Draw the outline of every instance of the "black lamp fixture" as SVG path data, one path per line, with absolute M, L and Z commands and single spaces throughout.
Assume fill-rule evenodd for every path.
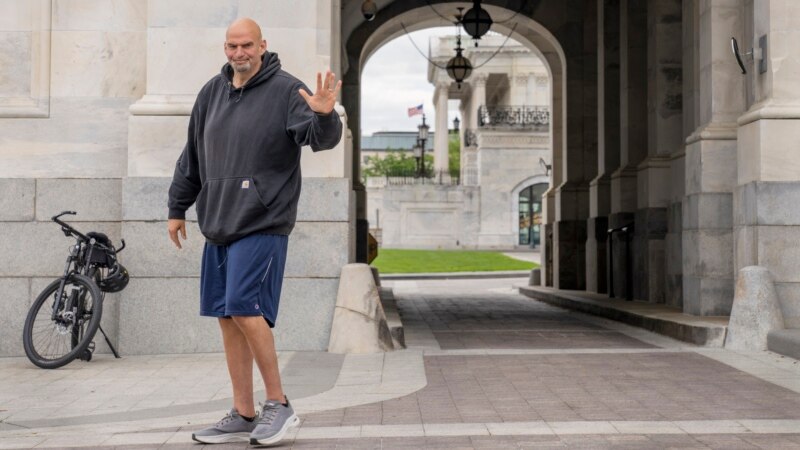
M 552 168 L 552 164 L 547 164 L 544 159 L 540 156 L 539 163 L 540 165 L 545 172 L 545 176 L 549 176 Z
M 455 117 L 453 121 L 454 132 L 459 132 L 460 121 L 458 117 Z
M 460 27 L 457 24 L 457 30 L 458 30 L 456 38 L 457 46 L 455 49 L 456 55 L 447 62 L 446 71 L 450 77 L 457 83 L 457 87 L 460 89 L 462 82 L 470 76 L 473 69 L 473 67 L 469 59 L 462 55 Z M 461 23 L 461 11 L 464 8 L 458 8 L 459 12 L 457 18 Z
M 361 11 L 364 19 L 368 21 L 372 21 L 375 17 L 377 13 L 377 6 L 373 0 L 364 0 L 361 6 Z
M 442 66 L 427 56 L 417 45 L 411 37 L 408 30 L 404 24 L 400 22 L 401 26 L 417 52 L 432 65 L 447 72 L 450 77 L 456 82 L 459 90 L 463 81 L 468 78 L 473 70 L 481 67 L 486 64 L 498 54 L 505 46 L 519 23 L 514 24 L 505 40 L 486 60 L 474 67 L 470 60 L 462 55 L 460 30 L 462 26 L 469 35 L 475 39 L 475 47 L 479 46 L 477 40 L 489 31 L 494 22 L 488 12 L 481 8 L 481 0 L 473 0 L 473 8 L 463 14 L 463 7 L 458 7 L 458 12 L 455 16 L 454 24 L 457 29 L 457 42 L 456 55 L 447 62 L 446 66 Z M 425 0 L 429 7 L 444 20 L 451 20 L 438 12 L 433 6 L 430 0 Z M 510 18 L 497 22 L 501 24 L 509 22 L 523 10 L 521 9 L 513 14 Z M 520 2 L 524 6 L 527 2 Z
M 473 0 L 473 7 L 465 13 L 461 19 L 461 22 L 467 34 L 468 34 L 475 40 L 475 46 L 478 47 L 478 40 L 489 31 L 493 23 L 492 19 L 488 12 L 481 7 L 481 0 Z
M 414 155 L 417 160 L 417 176 L 425 176 L 425 163 L 424 159 L 425 153 L 425 145 L 428 138 L 429 127 L 426 123 L 424 113 L 422 116 L 422 123 L 418 127 L 418 131 L 417 144 L 414 148 Z
M 422 122 L 418 127 L 418 138 L 423 141 L 427 140 L 428 138 L 429 127 L 426 123 L 425 119 L 425 115 L 423 113 L 422 118 Z

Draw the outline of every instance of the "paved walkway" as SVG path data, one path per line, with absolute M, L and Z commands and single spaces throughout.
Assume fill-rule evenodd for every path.
M 303 421 L 281 448 L 800 448 L 800 363 L 768 352 L 745 353 L 696 347 L 610 321 L 563 310 L 523 297 L 510 287 L 525 280 L 455 280 L 391 281 L 405 328 L 407 350 L 375 355 L 340 355 L 306 352 L 284 352 L 278 355 L 287 391 Z M 190 440 L 191 431 L 215 422 L 230 405 L 230 388 L 222 354 L 111 358 L 102 354 L 90 363 L 77 362 L 55 372 L 36 369 L 23 358 L 0 359 L 0 448 L 62 447 L 121 448 L 202 448 Z M 212 448 L 248 448 L 245 443 Z

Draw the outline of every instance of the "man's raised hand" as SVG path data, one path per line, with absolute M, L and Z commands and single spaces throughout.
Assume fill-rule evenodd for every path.
M 342 82 L 340 80 L 334 84 L 335 80 L 335 74 L 327 70 L 323 84 L 321 72 L 317 74 L 317 86 L 313 96 L 303 89 L 299 89 L 299 93 L 304 99 L 312 110 L 319 114 L 328 114 L 333 110 Z

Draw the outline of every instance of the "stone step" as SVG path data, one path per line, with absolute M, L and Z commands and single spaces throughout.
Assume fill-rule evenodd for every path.
M 385 287 L 378 287 L 380 299 L 391 335 L 395 349 L 406 348 L 404 336 L 404 331 L 402 321 L 398 311 L 396 301 L 391 288 Z
M 537 286 L 519 286 L 519 292 L 529 297 L 557 306 L 614 320 L 635 326 L 685 342 L 708 347 L 723 347 L 729 317 L 702 317 L 685 314 L 680 310 L 669 306 L 638 301 L 627 301 L 608 297 L 604 295 L 581 291 L 569 291 Z
M 768 333 L 768 350 L 800 360 L 800 329 L 794 328 L 788 329 L 774 330 Z

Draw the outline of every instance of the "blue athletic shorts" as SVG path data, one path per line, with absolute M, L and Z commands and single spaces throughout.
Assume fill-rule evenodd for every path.
M 206 242 L 203 253 L 201 273 L 201 301 L 200 312 L 201 316 L 219 317 L 244 316 L 263 316 L 271 328 L 275 326 L 278 310 L 287 251 L 288 236 L 276 235 L 254 234 L 227 245 L 218 246 Z

